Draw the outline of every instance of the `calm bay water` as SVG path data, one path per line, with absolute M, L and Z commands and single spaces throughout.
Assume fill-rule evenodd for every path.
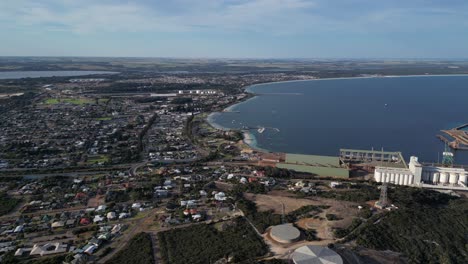
M 0 79 L 14 79 L 29 78 L 52 77 L 61 77 L 76 76 L 80 76 L 96 74 L 114 74 L 117 72 L 99 71 L 12 71 L 10 72 L 0 72 Z
M 339 155 L 339 148 L 370 149 L 383 149 L 389 151 L 401 151 L 407 159 L 412 155 L 418 156 L 421 161 L 437 161 L 444 149 L 444 145 L 436 136 L 443 129 L 448 129 L 468 122 L 468 76 L 418 76 L 408 77 L 335 79 L 291 82 L 265 84 L 252 86 L 247 90 L 261 95 L 229 108 L 240 113 L 214 113 L 209 118 L 213 124 L 232 129 L 246 127 L 267 127 L 262 134 L 255 129 L 250 130 L 256 139 L 253 144 L 260 148 L 276 152 L 282 152 L 327 155 Z M 457 163 L 468 164 L 468 151 L 457 151 L 455 154 Z

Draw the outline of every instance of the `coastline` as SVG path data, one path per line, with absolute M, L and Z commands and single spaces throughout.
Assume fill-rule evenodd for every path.
M 361 79 L 367 79 L 390 78 L 398 78 L 421 77 L 447 77 L 458 76 L 462 77 L 464 76 L 468 76 L 468 73 L 464 74 L 443 74 L 411 75 L 392 75 L 370 76 L 366 76 L 344 77 L 322 78 L 295 80 L 267 82 L 255 84 L 250 85 L 245 87 L 244 90 L 245 91 L 249 93 L 254 93 L 250 91 L 247 90 L 249 89 L 256 86 L 260 86 L 269 84 L 284 83 L 296 82 L 317 81 L 338 80 Z
M 274 82 L 268 82 L 249 85 L 242 88 L 245 92 L 251 95 L 238 102 L 233 103 L 225 108 L 220 112 L 218 111 L 210 112 L 206 119 L 207 123 L 213 127 L 213 128 L 225 131 L 238 131 L 242 133 L 243 137 L 243 142 L 247 145 L 254 150 L 261 152 L 269 153 L 271 151 L 258 147 L 257 139 L 253 133 L 248 130 L 238 129 L 233 129 L 224 127 L 216 123 L 213 119 L 214 116 L 223 112 L 234 111 L 235 107 L 243 103 L 245 103 L 261 95 L 256 93 L 251 90 L 251 88 L 258 86 L 280 83 L 300 82 L 315 81 L 339 80 L 360 79 L 390 78 L 398 78 L 421 77 L 448 77 L 457 76 L 464 77 L 468 76 L 468 74 L 428 74 L 426 75 L 393 75 L 371 76 L 344 77 L 328 78 L 322 78 L 299 80 L 278 81 Z

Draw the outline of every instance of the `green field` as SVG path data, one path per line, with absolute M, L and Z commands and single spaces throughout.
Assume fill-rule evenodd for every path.
M 101 163 L 105 163 L 110 161 L 110 158 L 108 156 L 104 155 L 99 155 L 97 156 L 89 157 L 87 161 L 88 164 L 94 164 Z
M 53 105 L 57 104 L 64 103 L 79 105 L 90 104 L 94 102 L 94 100 L 85 98 L 59 98 L 61 99 L 55 98 L 48 98 L 50 99 L 46 99 L 43 103 L 49 105 Z
M 107 121 L 112 120 L 112 117 L 99 117 L 101 118 L 96 118 L 96 120 L 101 121 Z

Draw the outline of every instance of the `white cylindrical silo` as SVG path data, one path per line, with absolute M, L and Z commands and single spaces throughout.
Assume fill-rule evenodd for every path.
M 390 177 L 390 181 L 389 182 L 393 183 L 395 180 L 395 173 L 391 173 Z
M 395 174 L 395 179 L 393 183 L 396 184 L 400 183 L 399 182 L 399 179 L 401 174 Z
M 407 185 L 408 185 L 409 180 L 409 176 L 410 175 L 406 174 L 404 176 L 404 183 L 402 184 Z
M 390 173 L 386 172 L 388 173 L 385 173 L 384 181 L 382 182 L 388 182 L 390 177 Z
M 434 184 L 438 184 L 440 179 L 440 173 L 436 172 L 433 173 L 432 181 Z
M 382 173 L 381 172 L 376 170 L 374 176 L 375 181 L 377 182 L 381 182 Z
M 400 178 L 398 184 L 400 185 L 404 185 L 404 174 L 400 174 Z
M 442 184 L 444 184 L 448 182 L 449 178 L 449 174 L 447 173 L 440 173 L 440 181 L 438 181 Z
M 409 177 L 409 183 L 407 184 L 411 185 L 414 184 L 414 175 L 410 174 Z
M 460 182 L 466 185 L 467 183 L 467 178 L 468 178 L 466 174 L 460 174 L 459 181 Z
M 449 183 L 452 184 L 456 184 L 458 181 L 458 174 L 454 173 L 450 173 Z

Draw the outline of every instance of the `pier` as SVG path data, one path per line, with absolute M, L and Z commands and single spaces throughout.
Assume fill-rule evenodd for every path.
M 451 148 L 455 150 L 468 150 L 468 131 L 464 131 L 463 129 L 468 127 L 468 124 L 465 124 L 449 130 L 440 130 L 454 140 L 452 140 L 452 141 L 442 135 L 437 135 L 437 138 L 446 143 Z

